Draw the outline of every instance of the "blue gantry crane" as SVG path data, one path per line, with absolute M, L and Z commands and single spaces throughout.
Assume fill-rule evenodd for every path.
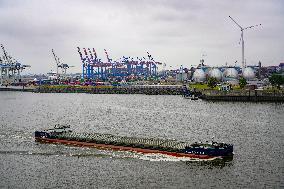
M 155 61 L 152 56 L 148 51 L 147 53 L 148 59 L 144 58 L 146 57 L 140 58 L 138 57 L 136 58 L 125 56 L 114 61 L 110 57 L 106 49 L 104 49 L 105 54 L 108 62 L 103 62 L 97 57 L 97 53 L 93 47 L 93 53 L 90 48 L 83 48 L 83 53 L 81 52 L 81 48 L 77 47 L 78 52 L 82 63 L 82 78 L 87 79 L 99 79 L 103 80 L 113 78 L 111 79 L 119 78 L 123 79 L 129 77 L 145 77 L 143 78 L 152 77 L 156 77 L 157 73 L 158 65 L 163 64 Z

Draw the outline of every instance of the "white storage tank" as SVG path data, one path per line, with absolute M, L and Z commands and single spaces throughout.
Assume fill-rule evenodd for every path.
M 222 72 L 217 68 L 213 68 L 213 69 L 209 71 L 209 77 L 216 78 L 218 80 L 222 80 Z
M 193 74 L 193 80 L 196 82 L 204 82 L 206 80 L 206 76 L 204 71 L 201 69 L 196 69 L 194 73 Z
M 234 68 L 227 68 L 224 72 L 223 74 L 225 78 L 230 78 L 237 79 L 238 77 L 238 71 Z
M 255 78 L 255 74 L 253 69 L 250 67 L 246 67 L 243 71 L 243 77 L 247 80 L 251 80 Z

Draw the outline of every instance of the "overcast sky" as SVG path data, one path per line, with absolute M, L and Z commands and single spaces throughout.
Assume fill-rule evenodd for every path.
M 198 64 L 203 55 L 206 64 L 213 66 L 219 66 L 227 63 L 232 66 L 237 59 L 239 66 L 241 61 L 240 29 L 229 18 L 230 14 L 240 25 L 245 27 L 261 23 L 263 25 L 245 31 L 245 58 L 248 65 L 255 65 L 259 60 L 265 65 L 277 65 L 284 60 L 284 0 L 165 0 L 28 0 L 0 0 L 0 42 L 12 56 L 21 62 L 33 66 L 25 73 L 45 73 L 55 69 L 55 63 L 51 51 L 52 47 L 64 63 L 75 66 L 70 72 L 81 72 L 81 63 L 76 47 L 86 47 L 95 48 L 99 56 L 104 60 L 106 59 L 103 49 L 107 49 L 112 59 L 117 59 L 123 56 L 129 56 L 138 57 L 147 56 L 146 51 L 150 52 L 155 60 L 166 63 L 167 67 L 177 68 L 181 65 L 188 67 Z

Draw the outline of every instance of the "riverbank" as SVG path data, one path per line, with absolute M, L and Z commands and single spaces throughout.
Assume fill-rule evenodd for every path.
M 79 86 L 57 85 L 59 86 L 53 85 L 55 86 L 49 85 L 43 85 L 45 86 L 40 86 L 35 89 L 35 92 L 44 93 L 81 93 L 102 94 L 136 94 L 157 95 L 182 95 L 183 93 L 182 86 L 180 85 L 144 85 L 122 86 Z
M 8 87 L 4 86 L 0 86 L 0 91 L 14 91 L 29 92 L 35 92 L 36 88 L 35 87 L 31 87 L 15 86 L 6 86 Z
M 4 87 L 0 87 L 0 91 L 18 91 L 25 92 L 48 93 L 78 93 L 101 94 L 135 94 L 158 95 L 184 95 L 185 93 L 184 87 L 181 85 L 141 85 L 119 86 L 80 86 L 58 85 L 41 85 L 43 86 L 30 87 L 14 86 Z M 237 90 L 223 91 L 212 89 L 204 89 L 202 90 L 197 90 L 193 93 L 201 99 L 209 101 L 240 101 L 247 102 L 245 101 L 260 102 L 284 102 L 284 90 L 269 89 L 271 90 Z

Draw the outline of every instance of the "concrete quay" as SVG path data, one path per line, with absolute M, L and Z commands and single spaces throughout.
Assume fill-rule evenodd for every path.
M 276 90 L 238 90 L 226 91 L 208 90 L 204 90 L 203 92 L 202 90 L 202 95 L 200 97 L 201 99 L 211 101 L 239 101 L 246 102 L 250 101 L 255 102 L 284 102 L 284 91 Z

